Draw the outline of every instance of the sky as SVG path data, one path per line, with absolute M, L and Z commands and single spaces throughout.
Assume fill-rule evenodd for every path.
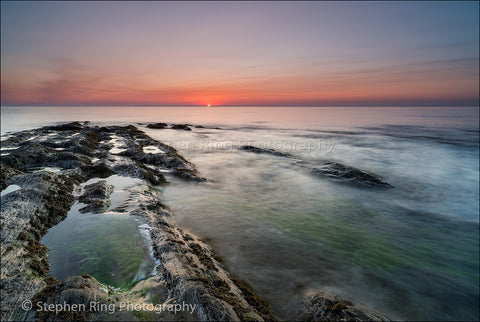
M 479 102 L 479 1 L 376 2 L 282 1 L 252 2 L 248 1 L 174 2 L 150 1 L 23 2 L 1 1 L 1 105 L 219 105 L 288 106 L 477 106 Z

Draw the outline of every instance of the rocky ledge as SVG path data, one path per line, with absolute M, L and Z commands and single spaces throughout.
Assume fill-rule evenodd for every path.
M 158 123 L 151 123 L 146 125 L 147 128 L 154 129 L 172 129 L 181 130 L 192 131 L 191 127 L 193 126 L 190 124 L 172 124 L 169 128 L 167 123 L 160 122 Z M 217 127 L 208 127 L 201 125 L 196 125 L 195 128 L 200 129 L 211 129 L 222 130 L 221 128 Z
M 340 299 L 333 295 L 320 292 L 311 291 L 306 294 L 300 314 L 300 319 L 307 321 L 389 321 L 389 318 L 365 310 L 361 310 L 353 305 L 351 302 Z
M 312 168 L 311 172 L 313 175 L 330 178 L 336 181 L 357 185 L 370 186 L 375 187 L 373 186 L 392 188 L 391 185 L 383 181 L 377 176 L 373 174 L 348 166 L 339 163 L 333 162 L 327 162 L 319 167 Z
M 302 160 L 294 158 L 293 155 L 272 149 L 266 149 L 248 145 L 244 145 L 237 148 L 240 150 L 260 154 L 266 154 L 294 159 L 294 164 L 300 168 L 315 176 L 327 178 L 335 182 L 348 184 L 356 186 L 394 188 L 389 184 L 381 180 L 377 175 L 335 162 L 326 162 L 318 166 L 313 166 Z
M 249 145 L 244 145 L 239 147 L 240 150 L 246 151 L 259 154 L 269 154 L 277 156 L 286 157 L 292 157 L 289 154 L 272 149 L 269 149 L 261 148 Z
M 145 127 L 149 128 L 154 129 L 165 129 L 169 126 L 168 125 L 167 123 L 151 123 L 153 124 L 149 124 Z M 173 125 L 169 128 L 171 129 L 182 130 L 191 131 L 191 128 L 186 124 L 171 124 Z
M 161 192 L 156 187 L 167 184 L 169 178 L 175 177 L 195 183 L 206 181 L 197 172 L 194 166 L 180 155 L 173 148 L 151 138 L 133 126 L 89 126 L 87 122 L 74 122 L 25 131 L 9 135 L 2 143 L 1 173 L 0 182 L 2 191 L 1 208 L 1 258 L 1 321 L 12 320 L 162 320 L 277 320 L 266 301 L 257 297 L 250 285 L 229 273 L 211 248 L 196 236 L 176 226 L 172 219 L 170 209 L 161 202 Z M 88 274 L 59 280 L 49 275 L 49 265 L 46 247 L 39 242 L 48 230 L 63 220 L 74 202 L 87 204 L 81 211 L 100 213 L 109 205 L 112 186 L 101 180 L 89 185 L 81 185 L 93 178 L 106 178 L 114 174 L 142 179 L 142 183 L 135 191 L 133 207 L 127 211 L 146 222 L 155 258 L 159 264 L 154 275 L 140 281 L 128 290 L 117 290 L 101 283 Z M 298 318 L 331 319 L 332 315 L 311 314 L 329 305 L 324 303 L 308 302 Z M 357 320 L 370 315 L 361 315 L 363 311 L 347 311 L 335 304 L 331 312 L 340 312 L 341 319 Z M 145 308 L 139 311 L 121 309 L 125 302 Z M 188 304 L 190 309 L 179 312 L 172 310 L 181 303 Z M 42 305 L 61 305 L 55 310 L 37 310 Z M 72 310 L 72 306 L 66 308 L 65 304 L 84 306 L 85 310 Z M 163 307 L 160 312 L 151 308 Z M 149 153 L 154 146 L 156 153 Z

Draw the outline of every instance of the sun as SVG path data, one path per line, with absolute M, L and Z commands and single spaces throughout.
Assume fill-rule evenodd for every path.
M 211 104 L 207 104 L 207 107 L 211 107 Z

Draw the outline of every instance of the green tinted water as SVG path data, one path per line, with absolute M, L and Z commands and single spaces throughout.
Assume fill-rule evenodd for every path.
M 270 300 L 273 308 L 284 318 L 294 317 L 295 298 L 301 298 L 303 292 L 313 288 L 321 290 L 330 289 L 357 304 L 366 305 L 395 319 L 419 320 L 475 320 L 478 316 L 479 248 L 478 215 L 478 194 L 474 193 L 476 182 L 478 191 L 478 166 L 471 148 L 462 148 L 464 160 L 441 159 L 457 148 L 402 142 L 409 145 L 412 160 L 406 161 L 393 151 L 371 148 L 377 155 L 369 162 L 340 161 L 360 167 L 376 162 L 375 172 L 388 174 L 388 181 L 394 184 L 394 189 L 368 189 L 339 184 L 304 173 L 288 159 L 267 155 L 260 155 L 229 149 L 210 151 L 184 149 L 183 153 L 194 162 L 209 182 L 194 186 L 178 181 L 167 187 L 164 196 L 182 226 L 186 226 L 202 236 L 210 238 L 213 245 L 229 264 L 229 268 L 252 283 L 260 293 Z M 250 134 L 242 132 L 242 136 L 229 133 L 232 142 L 239 142 Z M 340 154 L 326 156 L 331 159 L 345 157 L 350 149 L 344 148 Z M 270 136 L 275 140 L 272 133 L 262 132 L 264 142 Z M 457 171 L 460 162 L 464 162 L 467 170 Z M 458 191 L 444 190 L 450 186 L 458 187 Z M 192 141 L 199 140 L 192 134 L 186 134 Z M 325 155 L 318 155 L 319 162 L 324 161 Z M 476 176 L 469 176 L 477 169 Z M 341 146 L 339 137 L 337 147 Z
M 151 256 L 151 250 L 146 239 L 142 235 L 140 225 L 143 223 L 126 213 L 117 213 L 109 212 L 98 214 L 89 213 L 83 214 L 78 211 L 84 204 L 75 204 L 69 212 L 67 218 L 55 227 L 51 228 L 41 241 L 49 248 L 48 256 L 51 267 L 50 274 L 62 280 L 68 276 L 79 275 L 87 273 L 93 276 L 101 282 L 116 287 L 127 287 L 137 281 L 150 275 L 153 271 L 155 264 Z M 114 192 L 111 197 L 113 208 L 123 203 L 129 196 L 128 190 L 117 182 L 122 180 L 128 181 L 131 179 L 113 176 L 106 182 L 113 183 L 117 181 Z

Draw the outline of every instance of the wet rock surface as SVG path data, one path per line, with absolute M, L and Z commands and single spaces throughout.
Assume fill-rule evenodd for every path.
M 322 166 L 312 169 L 311 172 L 314 175 L 327 177 L 341 182 L 353 184 L 357 185 L 370 186 L 392 187 L 391 185 L 383 181 L 377 176 L 358 169 L 333 162 L 326 162 Z
M 157 304 L 157 311 L 151 300 L 160 294 L 167 298 L 168 291 L 163 281 L 157 277 L 142 281 L 126 292 L 119 293 L 104 285 L 88 274 L 67 277 L 64 282 L 51 277 L 46 279 L 46 286 L 31 299 L 34 307 L 49 305 L 59 306 L 57 311 L 43 311 L 36 313 L 29 311 L 26 320 L 55 321 L 71 320 L 76 321 L 96 321 L 100 320 L 113 321 L 127 321 L 138 320 L 151 321 L 155 320 L 170 321 L 195 321 L 195 315 L 188 312 L 173 312 L 173 305 L 167 304 L 163 307 Z M 139 311 L 135 314 L 125 308 L 125 303 L 145 307 L 145 310 Z M 76 304 L 85 308 L 80 310 L 65 310 L 66 304 Z
M 88 205 L 80 209 L 80 212 L 84 213 L 89 212 L 103 212 L 107 209 L 110 204 L 109 197 L 113 191 L 113 186 L 106 184 L 108 183 L 104 180 L 85 186 L 84 193 L 77 200 Z
M 184 124 L 174 124 L 176 125 L 172 125 L 171 128 L 172 129 L 182 130 L 191 131 L 191 129 L 188 125 Z
M 7 181 L 8 178 L 21 174 L 22 172 L 5 164 L 2 161 L 0 164 L 0 189 L 3 190 L 8 186 Z
M 168 125 L 165 123 L 151 123 L 153 124 L 149 124 L 148 123 L 147 128 L 156 129 L 163 129 L 167 127 Z
M 192 131 L 192 126 L 194 125 L 188 124 L 172 124 L 169 128 L 167 123 L 160 122 L 158 123 L 151 123 L 146 125 L 147 128 L 154 129 L 172 129 L 181 130 Z M 222 130 L 222 128 L 218 127 L 210 127 L 201 125 L 197 125 L 193 128 L 200 129 L 211 129 Z M 142 122 L 137 124 L 142 125 Z
M 199 309 L 197 318 L 201 320 L 276 320 L 267 303 L 263 306 L 259 305 L 260 301 L 256 296 L 249 296 L 248 290 L 253 294 L 253 290 L 243 285 L 224 268 L 211 248 L 196 236 L 174 225 L 169 219 L 171 215 L 170 210 L 160 202 L 155 191 L 145 190 L 139 199 L 139 206 L 131 213 L 142 218 L 149 224 L 155 256 L 163 263 L 159 268 L 157 276 L 161 276 L 172 296 L 180 302 L 195 303 Z
M 1 200 L 1 223 L 2 227 L 1 242 L 1 255 L 2 261 L 1 270 L 2 292 L 1 303 L 1 320 L 23 320 L 25 313 L 21 308 L 21 303 L 25 300 L 29 300 L 44 285 L 43 278 L 48 275 L 49 265 L 46 253 L 46 249 L 39 241 L 49 228 L 55 225 L 65 217 L 74 199 L 73 194 L 75 185 L 80 182 L 73 176 L 59 175 L 52 172 L 40 171 L 35 173 L 15 175 L 6 180 L 10 183 L 18 185 L 21 189 L 3 196 Z
M 394 188 L 388 183 L 383 181 L 376 175 L 359 169 L 334 162 L 326 162 L 319 166 L 313 167 L 308 163 L 302 160 L 296 159 L 290 154 L 272 149 L 266 149 L 248 145 L 239 146 L 239 150 L 260 154 L 268 154 L 277 156 L 286 157 L 294 159 L 294 165 L 303 170 L 315 176 L 327 178 L 339 183 L 343 183 L 363 187 L 375 187 Z
M 354 306 L 351 302 L 337 298 L 336 296 L 329 295 L 319 292 L 313 292 L 306 296 L 303 304 L 302 313 L 300 313 L 300 318 L 305 321 L 390 321 L 387 317 L 376 314 L 364 309 L 360 309 Z
M 287 157 L 291 157 L 291 155 L 287 153 L 281 152 L 273 149 L 269 149 L 261 148 L 249 145 L 244 145 L 239 147 L 239 150 L 260 154 L 269 154 L 277 156 Z

